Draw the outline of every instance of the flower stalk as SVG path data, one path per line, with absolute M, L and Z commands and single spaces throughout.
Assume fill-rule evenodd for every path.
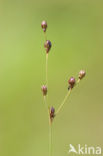
M 68 91 L 62 102 L 58 108 L 56 112 L 55 113 L 55 108 L 53 107 L 49 107 L 47 100 L 48 86 L 48 55 L 52 45 L 50 40 L 47 40 L 46 33 L 47 27 L 47 23 L 46 21 L 42 21 L 42 22 L 41 26 L 44 32 L 45 38 L 44 49 L 45 47 L 46 53 L 46 79 L 45 77 L 46 81 L 46 85 L 43 85 L 41 88 L 44 98 L 44 101 L 48 115 L 49 125 L 49 156 L 52 156 L 52 124 L 54 119 L 59 113 L 62 109 L 65 103 L 69 97 L 71 93 L 73 88 L 84 78 L 86 74 L 84 70 L 82 70 L 80 71 L 78 76 L 78 80 L 76 81 L 74 77 L 72 77 L 68 80 L 69 88 L 68 86 Z
M 71 93 L 71 89 L 69 89 L 69 90 L 65 97 L 64 98 L 63 102 L 62 102 L 56 112 L 56 117 L 57 115 L 63 107 L 66 101 L 70 95 Z
M 46 84 L 48 87 L 48 52 L 46 55 Z

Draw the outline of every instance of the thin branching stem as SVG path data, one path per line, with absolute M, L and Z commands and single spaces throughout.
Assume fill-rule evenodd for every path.
M 58 114 L 64 105 L 71 92 L 71 89 L 70 89 L 64 98 L 64 99 L 60 105 L 56 112 L 56 116 Z
M 45 42 L 47 39 L 46 32 L 44 32 Z
M 48 105 L 46 101 L 47 97 L 44 97 L 44 101 L 46 106 L 46 108 L 48 112 L 49 126 L 49 156 L 52 156 L 52 123 L 50 117 L 50 108 L 48 108 Z M 46 53 L 46 85 L 48 89 L 48 53 Z M 47 39 L 46 32 L 44 32 L 45 40 L 46 42 Z
M 46 97 L 44 95 L 44 101 L 46 109 L 48 113 L 48 119 L 49 125 L 48 123 L 49 127 L 49 156 L 52 156 L 52 123 L 50 117 L 50 109 L 49 109 L 46 101 Z
M 49 156 L 52 156 L 52 124 L 50 120 L 49 129 Z
M 56 112 L 56 116 L 58 114 L 64 105 L 69 96 L 70 96 L 72 89 L 70 88 L 68 92 L 64 98 L 62 102 Z M 81 79 L 78 79 L 76 85 L 79 84 L 80 80 Z
M 46 84 L 48 88 L 48 53 L 46 53 Z
M 48 112 L 49 122 L 49 156 L 52 156 L 52 123 L 50 117 L 50 108 L 48 108 Z
M 78 84 L 80 81 L 80 79 L 78 79 L 76 84 Z
M 49 121 L 49 156 L 52 156 L 52 123 L 50 117 L 50 109 L 48 109 Z
M 48 112 L 48 108 L 47 101 L 45 100 L 47 100 L 45 95 L 44 97 L 44 101 L 47 112 Z

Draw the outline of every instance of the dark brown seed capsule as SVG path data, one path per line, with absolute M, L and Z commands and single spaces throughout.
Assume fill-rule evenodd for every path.
M 70 88 L 73 88 L 75 84 L 75 82 L 76 82 L 74 77 L 71 77 L 68 81 L 68 82 L 70 86 Z
M 47 88 L 44 84 L 41 88 L 42 92 L 43 92 L 43 96 L 46 96 L 47 92 Z
M 79 79 L 82 79 L 84 76 L 85 78 L 86 72 L 83 70 L 82 69 L 79 73 L 79 77 L 78 75 Z
M 46 53 L 48 53 L 51 48 L 52 45 L 50 41 L 49 40 L 45 40 L 47 41 L 44 43 L 45 50 L 46 48 Z
M 46 32 L 47 26 L 47 22 L 46 21 L 42 21 L 41 26 L 44 32 Z
M 50 110 L 50 116 L 51 122 L 55 116 L 55 111 L 54 107 L 51 107 Z

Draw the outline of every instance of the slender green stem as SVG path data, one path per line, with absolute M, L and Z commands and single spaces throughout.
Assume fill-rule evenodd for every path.
M 44 101 L 46 109 L 48 113 L 48 117 L 49 125 L 48 123 L 49 127 L 49 156 L 52 156 L 52 123 L 50 119 L 50 109 L 49 109 L 46 101 L 46 97 L 44 95 Z
M 46 96 L 44 96 L 44 101 L 47 112 L 48 111 L 48 107 L 46 99 Z
M 52 156 L 52 124 L 50 120 L 49 129 L 49 156 Z
M 50 109 L 48 109 L 48 113 L 49 123 L 49 156 L 52 156 L 52 122 L 50 118 Z
M 46 101 L 46 97 L 44 95 L 44 100 L 46 108 L 48 113 L 49 125 L 49 156 L 52 156 L 52 123 L 50 117 L 50 108 L 49 110 L 48 105 Z M 48 88 L 48 53 L 46 53 L 46 84 Z M 47 39 L 46 32 L 44 32 L 45 40 L 46 42 Z
M 47 40 L 46 32 L 44 32 L 45 40 Z
M 64 99 L 57 110 L 56 115 L 58 114 L 64 105 L 68 97 L 70 96 L 71 92 L 72 89 L 70 88 L 68 92 L 64 98 Z M 79 84 L 80 80 L 81 79 L 78 79 L 76 85 Z
M 48 52 L 46 55 L 46 84 L 48 88 Z
M 64 98 L 64 99 L 57 110 L 56 115 L 58 114 L 64 105 L 71 92 L 71 89 L 70 89 Z
M 80 79 L 78 79 L 76 84 L 78 84 L 80 81 Z

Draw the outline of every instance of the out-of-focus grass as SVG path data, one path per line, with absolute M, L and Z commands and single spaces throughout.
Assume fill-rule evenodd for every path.
M 55 119 L 53 126 L 53 156 L 60 156 L 67 155 L 68 147 L 70 143 L 74 145 L 79 144 L 83 145 L 86 144 L 94 146 L 97 145 L 103 147 L 102 133 L 103 129 L 103 122 L 102 124 L 103 116 L 103 99 L 102 95 L 103 91 L 102 87 L 103 81 L 103 69 L 102 71 L 103 63 L 102 59 L 103 43 L 103 4 L 102 0 L 79 0 L 57 1 L 59 0 L 51 1 L 37 1 L 27 0 L 25 1 L 1 0 L 0 9 L 0 85 L 0 156 L 23 156 L 48 155 L 48 121 L 46 111 L 44 106 L 43 99 L 41 92 L 41 86 L 45 80 L 45 51 L 43 47 L 44 41 L 44 36 L 40 25 L 42 20 L 46 19 L 48 22 L 47 38 L 51 40 L 52 44 L 52 48 L 49 55 L 49 69 L 48 73 L 49 77 L 49 104 L 57 108 L 64 97 L 67 91 L 68 84 L 67 81 L 70 76 L 74 76 L 77 77 L 80 69 L 85 69 L 87 73 L 86 78 L 81 82 L 79 86 L 74 89 L 70 98 L 66 103 L 61 113 Z

